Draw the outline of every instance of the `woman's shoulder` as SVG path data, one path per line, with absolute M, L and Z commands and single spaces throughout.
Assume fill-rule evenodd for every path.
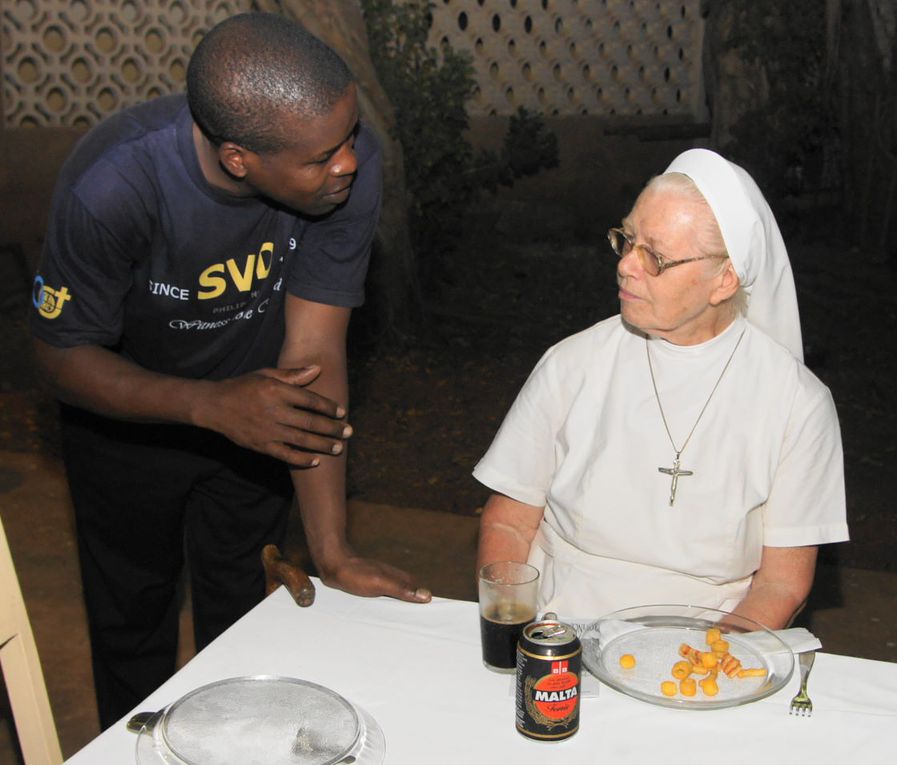
M 618 356 L 621 346 L 639 339 L 628 330 L 617 315 L 603 320 L 561 340 L 546 350 L 530 375 L 530 381 L 548 386 L 552 389 L 573 391 L 582 387 L 595 371 L 611 367 Z
M 561 359 L 569 357 L 577 359 L 581 361 L 584 355 L 591 355 L 605 352 L 612 348 L 616 348 L 622 343 L 635 338 L 634 333 L 624 325 L 619 315 L 614 315 L 563 339 L 548 349 L 545 356 L 551 356 Z
M 778 380 L 777 387 L 785 386 L 793 388 L 796 394 L 810 397 L 831 396 L 829 389 L 822 381 L 804 362 L 794 356 L 790 350 L 776 341 L 760 329 L 748 323 L 747 330 L 750 334 L 753 360 L 752 364 L 758 374 L 762 374 L 769 380 Z

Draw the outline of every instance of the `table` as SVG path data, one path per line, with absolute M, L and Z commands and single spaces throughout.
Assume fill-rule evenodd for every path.
M 225 677 L 264 674 L 295 676 L 329 687 L 373 714 L 387 736 L 387 764 L 489 763 L 649 763 L 802 763 L 841 765 L 896 762 L 897 756 L 897 664 L 819 653 L 809 684 L 815 710 L 811 718 L 790 717 L 787 706 L 798 685 L 797 673 L 779 693 L 746 706 L 709 711 L 683 711 L 652 706 L 602 686 L 597 697 L 582 699 L 580 732 L 564 742 L 532 742 L 515 731 L 511 677 L 488 672 L 481 664 L 477 604 L 436 598 L 428 605 L 410 604 L 384 598 L 363 599 L 330 589 L 315 580 L 317 596 L 314 606 L 301 610 L 281 587 L 205 649 L 142 703 L 137 711 L 160 709 L 195 688 Z M 109 729 L 67 761 L 72 765 L 133 764 L 136 735 L 127 731 L 123 721 Z

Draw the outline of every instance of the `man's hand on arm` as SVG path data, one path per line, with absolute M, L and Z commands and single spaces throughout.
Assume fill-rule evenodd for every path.
M 264 369 L 252 374 L 213 383 L 214 391 L 207 397 L 200 396 L 194 408 L 194 423 L 221 433 L 239 445 L 271 455 L 294 467 L 310 467 L 318 464 L 320 460 L 316 454 L 337 454 L 344 449 L 343 440 L 351 435 L 351 428 L 344 420 L 345 408 L 333 401 L 306 388 L 320 375 L 320 367 L 309 366 L 298 369 Z
M 292 475 L 309 547 L 322 581 L 327 585 L 361 596 L 388 596 L 407 601 L 425 603 L 431 599 L 430 591 L 415 580 L 413 576 L 393 566 L 357 555 L 348 544 L 345 481 L 346 449 L 338 453 L 321 457 L 319 465 L 312 470 L 293 470 Z M 345 345 L 350 310 L 311 302 L 288 295 L 286 313 L 287 331 L 279 367 L 297 368 L 312 365 L 320 367 L 321 373 L 309 386 L 311 390 L 347 408 L 348 396 Z

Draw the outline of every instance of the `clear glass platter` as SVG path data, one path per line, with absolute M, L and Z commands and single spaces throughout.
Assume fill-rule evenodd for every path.
M 789 647 L 774 633 L 757 622 L 724 611 L 684 605 L 652 605 L 618 611 L 601 618 L 583 632 L 583 665 L 605 684 L 629 696 L 664 707 L 694 710 L 710 710 L 746 704 L 766 697 L 780 690 L 792 676 L 795 658 Z M 706 696 L 699 686 L 694 696 L 667 696 L 661 690 L 661 682 L 674 679 L 671 672 L 673 665 L 680 660 L 679 647 L 684 643 L 700 651 L 711 651 L 706 642 L 706 631 L 713 626 L 719 628 L 729 645 L 729 653 L 741 662 L 742 667 L 767 670 L 764 677 L 730 678 L 720 670 L 717 677 L 718 695 Z M 628 669 L 621 666 L 620 659 L 625 653 L 635 657 L 635 666 Z
M 307 765 L 335 765 L 339 764 L 380 765 L 385 757 L 386 744 L 382 731 L 370 715 L 330 689 L 300 679 L 274 676 L 251 676 L 225 679 L 199 688 L 185 695 L 152 717 L 139 732 L 136 750 L 137 765 Z

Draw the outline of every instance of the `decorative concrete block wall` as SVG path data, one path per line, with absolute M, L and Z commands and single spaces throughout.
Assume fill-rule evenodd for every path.
M 246 8 L 246 0 L 32 0 L 4 0 L 0 6 L 3 124 L 7 127 L 34 126 L 58 126 L 87 127 L 119 109 L 156 96 L 183 90 L 189 54 L 204 31 L 222 19 Z
M 472 116 L 507 116 L 521 107 L 550 116 L 649 116 L 700 119 L 703 113 L 700 54 L 703 25 L 699 16 L 699 0 L 434 0 L 431 42 L 435 47 L 447 40 L 455 49 L 470 52 L 479 85 L 469 109 Z M 0 9 L 0 65 L 2 72 L 2 124 L 6 127 L 49 126 L 87 127 L 126 105 L 182 89 L 189 55 L 200 35 L 217 21 L 246 9 L 250 0 L 3 0 Z
M 479 88 L 469 111 L 475 115 L 508 115 L 520 106 L 549 116 L 586 115 L 604 116 L 677 115 L 699 118 L 702 110 L 700 55 L 703 25 L 699 13 L 699 0 L 436 0 L 431 38 L 435 45 L 446 40 L 457 50 L 467 50 L 473 58 Z

